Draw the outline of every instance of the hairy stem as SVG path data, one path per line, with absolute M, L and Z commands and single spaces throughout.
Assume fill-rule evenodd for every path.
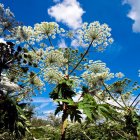
M 39 74 L 47 68 L 45 67 L 42 69 L 37 73 L 33 76 L 27 80 L 21 85 L 19 86 L 23 86 L 27 83 L 34 78 Z
M 94 40 L 92 40 L 88 47 L 86 51 L 83 55 L 80 60 L 71 71 L 69 74 L 69 75 L 73 73 L 82 61 L 89 51 L 90 47 L 91 47 Z
M 138 101 L 137 102 L 134 106 L 133 108 L 135 108 L 138 104 L 140 101 L 140 100 Z
M 140 92 L 131 104 L 130 107 L 132 107 L 132 106 L 136 100 L 137 100 L 140 95 Z
M 67 125 L 67 104 L 65 103 L 63 103 L 63 110 L 62 121 L 61 134 L 61 140 L 65 140 L 65 136 Z
M 102 83 L 106 90 L 110 96 L 117 104 L 123 108 L 125 108 L 112 96 L 110 92 L 102 80 Z
M 48 34 L 47 36 L 50 44 L 53 48 L 53 44 Z
M 121 99 L 123 103 L 125 106 L 126 108 L 127 106 L 122 96 L 122 93 L 120 93 Z

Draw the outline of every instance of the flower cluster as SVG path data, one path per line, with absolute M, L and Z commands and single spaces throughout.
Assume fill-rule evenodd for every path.
M 21 42 L 27 41 L 31 40 L 29 41 L 33 40 L 34 32 L 32 27 L 30 26 L 20 26 L 16 27 L 13 31 L 13 34 L 14 38 L 12 39 L 15 39 Z
M 36 41 L 37 42 L 40 42 L 42 46 L 42 42 L 41 41 L 45 38 L 46 38 L 50 37 L 54 39 L 56 36 L 56 34 L 58 34 L 66 31 L 62 28 L 59 28 L 59 25 L 57 23 L 53 22 L 42 22 L 39 24 L 35 24 L 33 29 L 31 26 L 18 26 L 14 28 L 13 27 L 12 34 L 13 35 L 8 36 L 8 39 L 17 40 L 16 43 L 17 44 L 19 44 L 23 42 L 27 42 L 29 43 L 25 44 L 25 47 L 28 47 L 30 45 L 34 45 Z
M 65 57 L 64 59 L 64 53 L 63 55 L 62 51 L 51 49 L 53 50 L 49 50 L 47 49 L 44 55 L 47 56 L 45 58 L 45 62 L 46 66 L 49 66 L 47 67 L 51 66 L 60 67 L 64 66 L 67 62 L 68 61 Z
M 64 76 L 61 71 L 60 71 L 56 68 L 46 68 L 45 72 L 44 73 L 44 77 L 46 81 L 50 83 L 55 84 L 60 83 L 58 82 L 62 80 Z
M 123 78 L 125 75 L 121 72 L 119 72 L 115 74 L 115 77 L 119 78 Z
M 5 14 L 5 16 L 10 16 L 14 17 L 14 15 L 10 10 L 9 8 L 5 9 L 4 10 L 4 6 L 1 2 L 0 4 L 0 12 L 1 14 Z
M 109 80 L 114 77 L 114 74 L 112 73 L 110 73 L 110 69 L 106 67 L 106 64 L 100 61 L 94 61 L 94 63 L 91 59 L 88 64 L 86 62 L 85 67 L 86 71 L 82 74 L 82 78 L 84 78 L 84 80 L 88 83 L 90 87 L 100 86 L 102 85 L 102 81 L 107 80 Z
M 67 55 L 69 54 L 68 49 L 62 50 L 64 49 L 54 49 L 54 47 L 47 47 L 43 52 L 42 56 L 43 58 L 43 62 L 45 62 L 45 66 L 43 67 L 46 67 L 45 70 L 44 74 L 45 80 L 49 82 L 50 83 L 56 84 L 57 83 L 63 79 L 65 79 L 68 73 L 68 69 L 67 69 L 68 64 L 68 60 Z M 79 85 L 80 83 L 79 77 L 75 76 L 69 76 L 69 78 L 72 82 L 73 80 L 73 86 L 75 87 Z M 72 59 L 71 57 L 70 59 Z
M 55 38 L 57 33 L 65 32 L 65 30 L 61 28 L 59 28 L 59 25 L 57 23 L 53 22 L 42 22 L 39 24 L 35 24 L 34 29 L 35 31 L 35 35 L 38 36 L 40 37 L 38 38 L 48 38 L 50 36 L 54 39 Z
M 80 40 L 81 43 L 86 42 L 84 43 L 91 42 L 92 42 L 93 47 L 99 46 L 97 48 L 98 51 L 103 51 L 108 45 L 113 43 L 113 39 L 111 37 L 111 28 L 109 28 L 107 24 L 101 24 L 97 21 L 95 22 L 93 22 L 88 25 L 88 23 L 84 23 L 81 30 L 80 28 L 77 32 L 79 36 Z
M 14 27 L 18 26 L 18 21 L 17 23 L 14 17 L 14 14 L 11 12 L 9 8 L 7 8 L 5 9 L 3 4 L 0 3 L 0 36 L 4 35 L 4 31 L 6 30 L 11 31 Z
M 43 82 L 39 77 L 35 76 L 31 79 L 31 84 L 32 84 L 36 86 L 41 87 L 45 84 Z

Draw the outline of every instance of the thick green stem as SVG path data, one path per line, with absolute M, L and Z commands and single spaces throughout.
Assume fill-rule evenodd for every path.
M 61 135 L 61 140 L 65 140 L 65 136 L 67 125 L 67 104 L 65 103 L 63 103 L 63 111 L 62 122 Z M 68 75 L 69 65 L 67 62 L 66 66 L 65 75 L 67 76 Z M 66 99 L 66 95 L 65 94 L 67 93 L 64 93 L 63 98 Z M 66 56 L 69 61 L 69 56 L 67 53 L 67 56 Z M 67 79 L 70 77 L 66 77 Z
M 65 140 L 65 137 L 67 125 L 67 114 L 66 116 L 67 107 L 66 103 L 63 103 L 63 110 L 62 121 L 61 134 L 61 140 Z

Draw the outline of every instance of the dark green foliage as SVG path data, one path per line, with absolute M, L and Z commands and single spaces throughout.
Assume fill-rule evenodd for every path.
M 88 139 L 83 132 L 83 127 L 82 129 L 83 125 L 78 123 L 73 123 L 75 124 L 70 124 L 67 129 L 66 136 L 66 140 L 88 140 Z
M 125 132 L 132 134 L 136 139 L 138 137 L 140 140 L 140 116 L 137 114 L 135 113 L 137 112 L 131 111 L 126 115 L 124 116 L 125 118 L 125 127 L 123 128 Z
M 117 118 L 117 112 L 107 104 L 98 104 L 93 97 L 89 94 L 85 94 L 83 97 L 83 100 L 78 103 L 78 109 L 82 109 L 84 114 L 87 114 L 85 115 L 89 118 L 88 119 L 92 121 L 92 120 L 96 120 L 100 118 L 101 117 L 103 117 L 107 119 L 116 120 Z
M 32 114 L 31 110 L 28 110 L 27 105 L 28 104 L 23 103 L 19 103 L 14 100 L 9 98 L 10 97 L 3 95 L 5 94 L 1 94 L 0 105 L 0 129 L 1 133 L 4 133 L 5 131 L 9 132 L 13 134 L 15 138 L 23 138 L 21 137 L 25 136 L 25 132 L 28 131 L 30 133 L 28 129 L 29 125 L 30 127 L 30 121 L 29 123 L 28 119 L 31 118 Z
M 73 84 L 71 80 L 65 80 L 61 81 L 50 95 L 51 98 L 54 98 L 52 99 L 58 102 L 58 105 L 55 111 L 55 115 L 61 111 L 64 111 L 64 104 L 66 105 L 65 110 L 65 114 L 62 115 L 65 115 L 65 118 L 69 118 L 67 117 L 70 116 L 71 121 L 76 121 L 81 122 L 81 113 L 78 109 L 78 106 L 73 102 L 72 98 L 75 94 L 76 95 L 74 91 L 72 89 L 72 84 Z M 61 101 L 62 103 L 62 104 L 60 103 Z
M 52 100 L 59 99 L 65 99 L 72 98 L 75 94 L 75 92 L 71 89 L 73 88 L 71 88 L 73 83 L 72 82 L 71 80 L 65 80 L 61 81 L 54 89 L 53 92 L 50 93 L 50 98 L 54 99 Z
M 31 133 L 34 135 L 32 136 L 27 135 L 24 139 L 25 140 L 34 140 L 33 137 L 40 140 L 59 140 L 60 138 L 60 129 L 56 127 L 53 127 L 49 125 L 45 125 L 47 126 L 33 127 L 31 129 Z

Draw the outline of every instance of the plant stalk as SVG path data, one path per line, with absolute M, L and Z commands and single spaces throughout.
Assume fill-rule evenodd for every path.
M 112 96 L 110 92 L 102 80 L 102 83 L 106 90 L 110 96 L 117 104 L 123 108 L 125 108 Z
M 76 65 L 71 71 L 69 74 L 69 75 L 73 73 L 82 61 L 89 51 L 90 47 L 91 47 L 94 40 L 94 38 L 89 45 L 86 51 L 83 56 L 82 56 L 80 60 Z
M 63 112 L 62 121 L 61 134 L 61 140 L 65 140 L 65 137 L 67 125 L 67 118 L 66 111 L 67 111 L 66 107 L 66 103 L 63 103 Z

